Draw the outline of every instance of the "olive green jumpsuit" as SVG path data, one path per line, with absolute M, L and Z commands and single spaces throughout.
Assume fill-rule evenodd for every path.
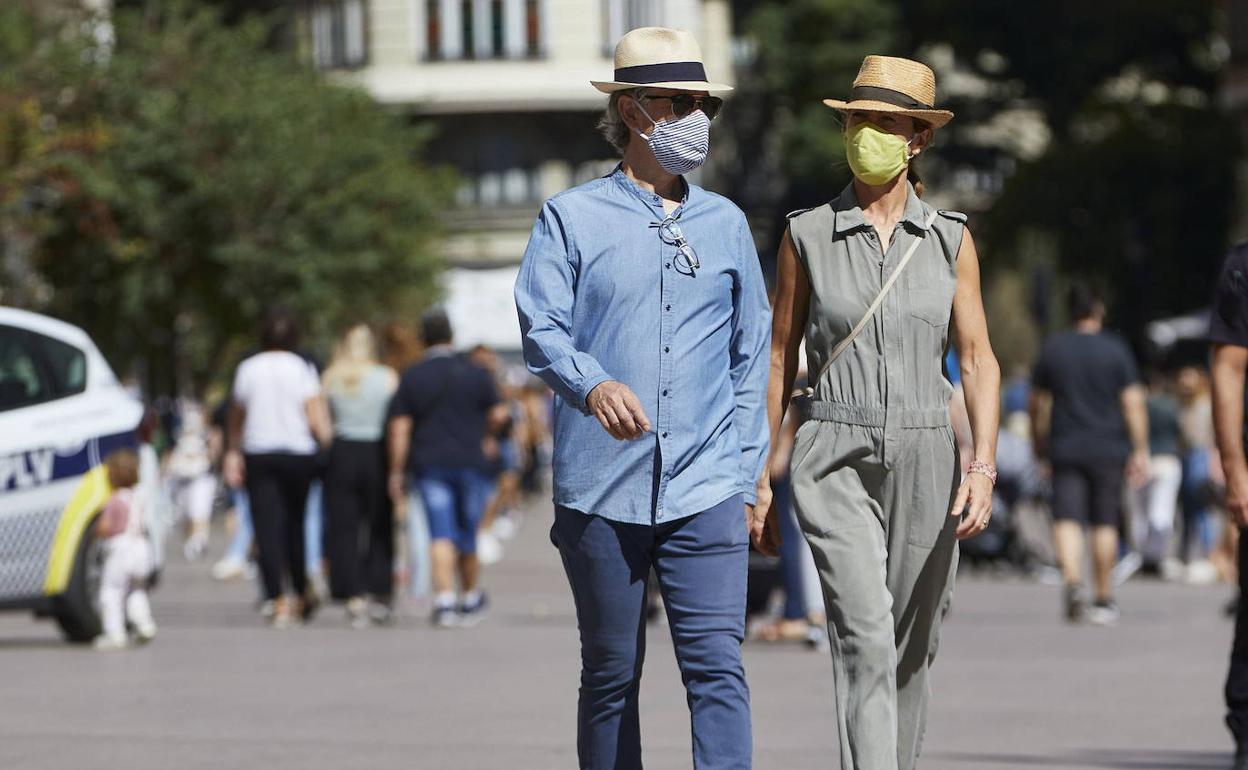
M 820 372 L 829 353 L 860 319 L 915 238 L 922 239 L 914 255 L 869 325 L 814 386 L 811 416 L 796 436 L 791 472 L 796 513 L 819 570 L 828 616 L 842 761 L 844 770 L 913 770 L 920 750 L 929 691 L 928 672 L 937 650 L 940 622 L 949 605 L 957 558 L 955 532 L 958 520 L 948 515 L 962 475 L 947 409 L 952 388 L 943 370 L 956 278 L 956 257 L 964 230 L 965 215 L 942 211 L 929 230 L 925 223 L 933 210 L 910 190 L 904 213 L 885 254 L 874 228 L 865 220 L 851 185 L 832 203 L 791 215 L 789 227 L 799 260 L 810 278 L 811 298 L 805 337 L 809 373 Z

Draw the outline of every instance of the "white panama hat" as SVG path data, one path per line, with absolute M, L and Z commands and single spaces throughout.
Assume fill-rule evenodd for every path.
M 593 86 L 605 93 L 645 87 L 692 91 L 725 92 L 733 90 L 731 86 L 708 82 L 703 64 L 700 45 L 689 31 L 655 27 L 644 27 L 630 31 L 621 38 L 614 52 L 614 81 L 591 81 Z

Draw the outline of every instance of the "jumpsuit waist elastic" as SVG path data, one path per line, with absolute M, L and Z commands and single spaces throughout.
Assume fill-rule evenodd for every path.
M 878 428 L 944 428 L 950 425 L 948 406 L 929 409 L 870 407 L 816 400 L 811 402 L 809 415 L 811 419 L 823 421 Z

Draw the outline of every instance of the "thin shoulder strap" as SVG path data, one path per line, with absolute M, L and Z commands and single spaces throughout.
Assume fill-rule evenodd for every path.
M 833 349 L 816 377 L 810 381 L 811 385 L 806 389 L 807 395 L 814 397 L 814 389 L 835 362 L 849 347 L 862 332 L 883 303 L 891 289 L 913 256 L 923 238 L 915 238 L 863 316 L 846 337 Z M 930 232 L 940 211 L 934 209 L 925 222 L 926 229 Z

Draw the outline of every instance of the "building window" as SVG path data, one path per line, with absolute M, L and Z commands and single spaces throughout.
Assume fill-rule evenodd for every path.
M 663 0 L 602 0 L 603 34 L 603 51 L 608 56 L 613 55 L 616 43 L 626 32 L 640 27 L 655 26 L 664 26 Z
M 314 62 L 318 68 L 326 69 L 363 66 L 367 60 L 367 45 L 365 0 L 321 0 L 312 4 L 311 23 Z
M 543 0 L 424 0 L 424 31 L 426 58 L 430 60 L 457 60 L 464 59 L 487 60 L 537 58 L 543 54 L 542 23 Z

